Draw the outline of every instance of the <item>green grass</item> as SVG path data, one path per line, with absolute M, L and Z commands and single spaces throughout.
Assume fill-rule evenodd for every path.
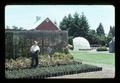
M 70 49 L 70 52 L 73 56 L 75 60 L 79 60 L 83 61 L 88 62 L 99 64 L 109 64 L 114 65 L 115 63 L 115 53 L 107 53 L 97 52 L 93 52 L 85 51 L 87 52 L 83 51 L 71 51 Z

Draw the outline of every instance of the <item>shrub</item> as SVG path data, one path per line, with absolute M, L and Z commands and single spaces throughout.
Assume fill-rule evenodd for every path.
M 72 55 L 71 54 L 67 54 L 67 57 L 72 60 L 74 59 Z
M 18 58 L 14 59 L 16 60 L 12 59 L 6 59 L 5 62 L 5 68 L 8 69 L 14 69 L 18 68 L 16 69 L 23 68 L 30 67 L 31 62 L 30 58 L 20 57 Z
M 71 60 L 72 59 L 73 61 L 73 56 L 71 54 L 59 53 L 57 52 L 53 54 L 53 58 L 56 59 L 62 59 L 62 60 L 66 59 L 66 58 Z
M 46 55 L 48 54 L 39 56 L 38 55 L 39 65 L 44 66 L 48 66 L 56 64 L 56 65 L 60 64 L 64 64 L 69 63 L 73 61 L 73 56 L 70 54 L 68 54 L 56 52 L 50 57 L 49 55 Z M 30 67 L 31 63 L 31 58 L 23 57 L 19 57 L 15 59 L 5 59 L 5 68 L 8 69 L 13 69 L 26 68 Z
M 107 47 L 103 47 L 105 46 L 97 48 L 97 51 L 107 51 Z

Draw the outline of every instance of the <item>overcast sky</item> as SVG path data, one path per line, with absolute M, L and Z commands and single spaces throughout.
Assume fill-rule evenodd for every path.
M 41 17 L 40 19 L 42 22 L 45 18 L 49 17 L 47 18 L 50 18 L 53 22 L 56 21 L 58 26 L 59 24 L 62 20 L 64 16 L 68 16 L 68 14 L 71 14 L 73 16 L 74 13 L 76 12 L 81 15 L 82 11 L 83 12 L 87 19 L 90 26 L 90 30 L 91 29 L 97 30 L 96 29 L 101 21 L 101 24 L 102 22 L 106 35 L 109 31 L 110 26 L 115 26 L 115 10 L 114 6 L 110 5 L 7 5 L 5 8 L 5 27 L 8 26 L 12 27 L 12 26 L 16 25 L 14 26 L 22 27 L 28 30 L 32 28 L 30 26 L 34 25 L 36 21 L 36 16 L 40 16 Z

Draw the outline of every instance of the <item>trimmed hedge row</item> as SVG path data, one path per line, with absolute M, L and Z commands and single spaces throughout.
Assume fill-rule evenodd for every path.
M 97 51 L 107 51 L 107 48 L 105 47 L 101 47 L 97 48 Z
M 42 67 L 38 67 L 34 69 L 35 68 L 29 69 L 25 69 L 11 70 L 6 70 L 5 73 L 6 78 L 10 79 L 14 79 L 23 78 L 21 79 L 25 78 L 28 79 L 32 78 L 36 79 L 34 78 L 44 78 L 56 76 L 66 75 L 71 74 L 75 74 L 85 72 L 97 71 L 101 71 L 102 69 L 101 67 L 93 66 L 94 65 L 82 64 L 72 64 L 70 65 L 61 65 L 59 66 L 55 65 L 57 66 Z
M 41 50 L 39 54 L 41 55 L 48 54 L 49 51 L 48 50 L 49 45 L 52 49 L 51 55 L 52 54 L 56 52 L 63 52 L 68 53 L 68 50 L 66 49 L 62 49 L 60 48 L 65 48 L 66 44 L 67 46 L 68 39 L 67 41 L 68 33 L 67 31 L 41 31 L 37 30 L 39 31 L 5 31 L 5 58 L 11 59 L 11 58 L 15 59 L 19 57 L 29 57 L 29 54 L 30 48 L 33 44 L 33 43 L 35 40 L 39 42 L 38 44 Z

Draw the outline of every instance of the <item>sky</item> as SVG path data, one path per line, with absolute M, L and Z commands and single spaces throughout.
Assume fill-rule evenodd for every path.
M 62 20 L 65 17 L 63 16 L 68 16 L 68 14 L 71 14 L 73 16 L 76 11 L 79 15 L 82 15 L 82 11 L 83 12 L 87 19 L 90 26 L 90 30 L 91 29 L 97 30 L 96 29 L 101 21 L 102 25 L 103 23 L 104 30 L 106 34 L 108 34 L 110 27 L 111 26 L 115 26 L 115 9 L 113 5 L 7 5 L 5 8 L 5 27 L 8 26 L 11 28 L 13 27 L 11 26 L 23 27 L 23 28 L 28 30 L 30 29 L 34 29 L 30 27 L 33 26 L 36 22 L 36 16 L 38 16 L 40 17 L 40 21 L 42 21 L 46 19 L 47 17 L 54 22 L 55 21 L 56 21 L 58 26 L 59 26 L 59 24 Z

